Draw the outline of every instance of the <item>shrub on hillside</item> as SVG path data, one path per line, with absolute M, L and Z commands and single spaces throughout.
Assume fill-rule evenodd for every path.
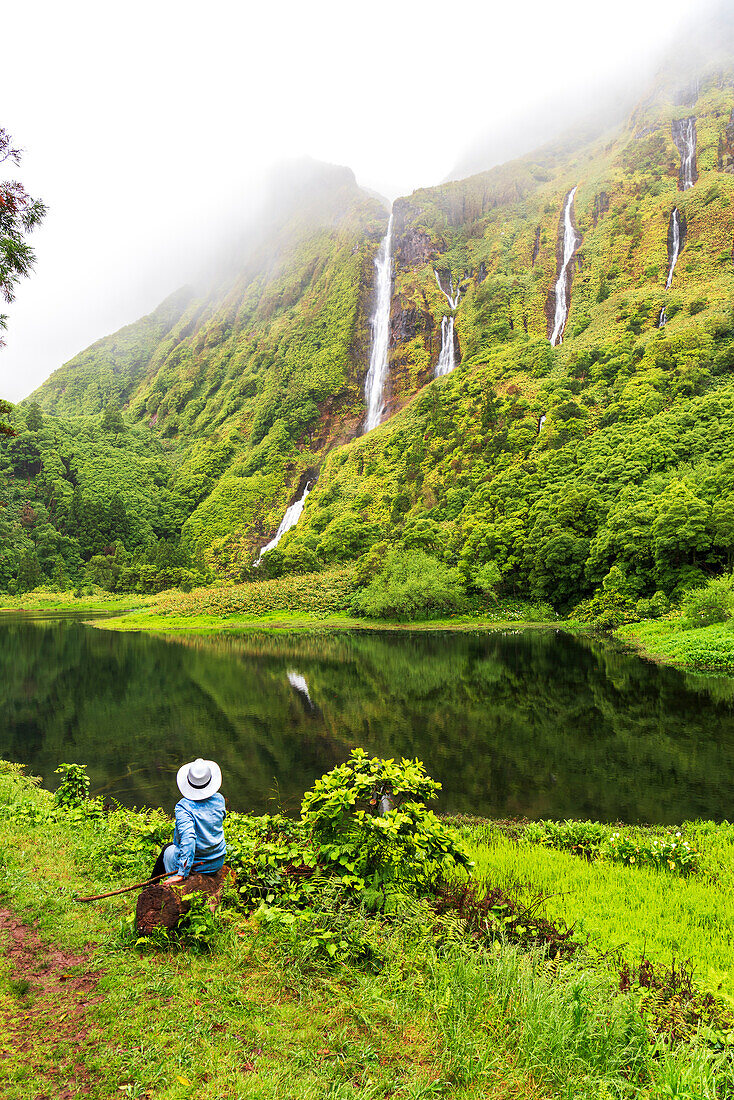
M 659 619 L 670 610 L 670 602 L 664 593 L 660 591 L 656 591 L 652 597 L 639 599 L 636 606 L 636 616 L 640 619 Z
M 387 555 L 383 568 L 364 589 L 356 594 L 352 606 L 355 613 L 372 618 L 401 619 L 415 620 L 438 614 L 448 614 L 462 610 L 466 605 L 466 595 L 458 570 L 446 565 L 420 550 L 408 551 L 392 550 Z
M 734 613 L 734 587 L 732 575 L 728 574 L 711 580 L 704 586 L 690 590 L 682 599 L 683 626 L 687 629 L 707 626 L 717 623 L 729 621 Z

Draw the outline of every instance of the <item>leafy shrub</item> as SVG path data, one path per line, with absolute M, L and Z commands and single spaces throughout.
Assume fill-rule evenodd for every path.
M 62 776 L 60 784 L 54 795 L 54 801 L 58 806 L 71 807 L 78 806 L 88 798 L 90 780 L 86 772 L 86 765 L 62 763 L 55 769 L 55 773 Z
M 176 930 L 176 935 L 184 945 L 201 950 L 209 950 L 218 929 L 217 921 L 209 903 L 209 898 L 201 891 L 188 896 L 189 907 L 180 921 Z
M 731 574 L 710 580 L 705 586 L 690 590 L 684 597 L 682 603 L 682 625 L 687 629 L 707 626 L 717 623 L 729 621 L 734 613 L 734 590 Z
M 689 1042 L 704 1030 L 708 1030 L 707 1041 L 716 1043 L 717 1037 L 725 1047 L 730 1045 L 727 1034 L 731 1032 L 734 1019 L 730 1006 L 714 998 L 711 993 L 698 989 L 694 983 L 694 969 L 691 963 L 673 964 L 670 968 L 654 963 L 643 957 L 638 965 L 631 967 L 626 962 L 620 969 L 620 992 L 625 993 L 632 991 L 639 997 L 640 1011 L 654 1035 L 664 1035 L 667 1042 Z
M 504 939 L 528 947 L 536 947 L 547 951 L 550 958 L 573 954 L 580 944 L 574 939 L 573 930 L 538 916 L 537 910 L 544 900 L 541 895 L 527 906 L 513 899 L 499 887 L 481 888 L 474 881 L 440 883 L 434 904 L 438 914 L 455 912 L 465 921 L 472 937 L 478 940 Z
M 338 904 L 331 904 L 327 894 L 316 909 L 308 908 L 295 911 L 276 906 L 261 905 L 254 916 L 263 926 L 277 931 L 290 956 L 296 956 L 302 966 L 309 967 L 320 964 L 346 964 L 377 972 L 383 966 L 383 953 L 380 949 L 374 926 L 356 911 L 348 911 Z
M 427 775 L 421 761 L 404 759 L 400 762 L 368 757 L 364 750 L 355 749 L 346 763 L 338 766 L 319 780 L 302 800 L 302 819 L 315 843 L 319 865 L 336 875 L 370 908 L 383 908 L 390 890 L 397 888 L 422 891 L 440 873 L 457 866 L 469 866 L 469 861 L 453 832 L 425 807 L 424 800 L 435 798 L 440 786 Z M 384 812 L 378 816 L 373 808 L 381 805 Z
M 134 878 L 148 870 L 153 863 L 161 847 L 172 838 L 172 824 L 160 810 L 136 812 L 118 809 L 107 815 L 107 834 L 103 841 L 102 859 L 112 875 L 119 877 L 129 877 Z
M 660 591 L 656 591 L 652 597 L 640 599 L 637 603 L 635 613 L 639 619 L 656 619 L 660 618 L 668 612 L 670 608 L 669 600 L 664 593 Z
M 424 618 L 437 613 L 450 614 L 466 607 L 466 597 L 459 571 L 444 564 L 420 550 L 407 551 L 393 550 L 388 553 L 383 569 L 364 590 L 355 595 L 351 608 L 357 613 L 371 618 L 398 618 L 413 620 Z

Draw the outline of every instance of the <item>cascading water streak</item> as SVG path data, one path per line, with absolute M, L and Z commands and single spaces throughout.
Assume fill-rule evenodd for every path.
M 435 370 L 435 377 L 443 377 L 455 369 L 454 320 L 453 316 L 449 317 L 444 316 L 441 323 L 442 339 L 442 345 L 440 355 Z
M 695 187 L 696 177 L 697 129 L 695 117 L 673 121 L 672 132 L 674 141 L 679 151 L 681 159 L 680 179 L 680 190 L 687 190 Z
M 274 537 L 262 548 L 258 557 L 254 564 L 259 565 L 263 555 L 274 549 L 285 534 L 298 523 L 305 506 L 306 501 L 314 482 L 308 480 L 305 486 L 302 495 L 288 507 Z
M 391 211 L 386 235 L 382 242 L 375 261 L 376 275 L 376 297 L 375 310 L 371 321 L 372 331 L 372 343 L 370 361 L 365 387 L 366 416 L 365 421 L 365 431 L 369 431 L 378 426 L 381 421 L 384 410 L 384 387 L 387 375 L 390 329 L 390 313 L 392 282 L 392 257 L 391 252 L 393 215 Z
M 665 327 L 667 323 L 667 315 L 665 307 L 663 307 L 660 312 L 658 324 L 658 328 L 661 329 Z
M 443 294 L 452 310 L 455 311 L 458 307 L 461 295 L 461 288 L 454 289 L 453 282 L 453 278 L 451 274 L 449 276 L 449 293 L 444 289 L 442 285 L 437 271 L 433 270 L 439 288 Z
M 443 316 L 441 324 L 442 340 L 441 352 L 435 370 L 435 377 L 442 377 L 453 371 L 456 365 L 454 330 L 454 316 Z M 442 285 L 438 272 L 434 268 L 434 274 L 438 286 L 453 312 L 458 308 L 461 296 L 461 289 L 458 287 L 454 290 L 453 277 L 449 272 L 449 291 L 447 292 Z
M 556 346 L 562 343 L 564 331 L 568 317 L 570 300 L 571 265 L 580 244 L 580 238 L 573 224 L 572 214 L 573 204 L 578 187 L 574 187 L 566 197 L 563 214 L 563 251 L 561 268 L 555 286 L 555 306 L 554 323 L 551 339 L 551 345 Z
M 677 206 L 673 211 L 671 218 L 669 229 L 668 240 L 670 263 L 666 286 L 666 290 L 670 289 L 672 284 L 675 268 L 679 258 L 681 250 L 681 229 L 680 214 Z

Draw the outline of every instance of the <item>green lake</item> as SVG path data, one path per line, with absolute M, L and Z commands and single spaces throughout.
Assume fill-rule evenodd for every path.
M 198 755 L 217 759 L 226 775 L 223 789 L 231 809 L 296 813 L 301 794 L 318 776 L 346 758 L 353 745 L 387 757 L 418 756 L 444 788 L 437 810 L 490 816 L 571 817 L 611 821 L 672 823 L 694 818 L 731 819 L 734 800 L 734 680 L 698 677 L 650 664 L 603 640 L 576 638 L 559 631 L 435 632 L 256 633 L 237 637 L 163 639 L 141 635 L 106 632 L 69 620 L 0 616 L 0 757 L 24 762 L 51 787 L 58 762 L 87 763 L 94 792 L 130 805 L 173 805 L 177 796 L 174 779 L 178 764 Z

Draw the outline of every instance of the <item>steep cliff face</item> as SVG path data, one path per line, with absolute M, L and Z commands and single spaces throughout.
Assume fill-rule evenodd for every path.
M 273 531 L 301 469 L 319 464 L 321 453 L 357 435 L 362 417 L 365 364 L 368 360 L 373 258 L 388 217 L 378 201 L 358 188 L 351 171 L 317 165 L 264 237 L 246 256 L 238 271 L 205 293 L 180 292 L 149 317 L 96 344 L 60 369 L 32 396 L 45 411 L 65 414 L 96 413 L 113 399 L 125 408 L 126 420 L 149 426 L 170 444 L 177 455 L 177 483 L 194 510 L 184 530 L 194 549 L 208 558 L 215 542 L 232 541 L 240 552 L 253 552 Z
M 559 143 L 502 169 L 416 194 L 395 204 L 395 274 L 390 381 L 393 416 L 382 428 L 328 456 L 301 523 L 281 549 L 281 568 L 291 568 L 303 557 L 323 562 L 353 558 L 373 545 L 423 548 L 460 568 L 471 584 L 485 565 L 501 576 L 500 591 L 530 593 L 565 607 L 589 596 L 597 614 L 612 616 L 658 593 L 660 600 L 727 563 L 729 533 L 723 516 L 730 505 L 734 351 L 734 182 L 719 154 L 728 147 L 734 96 L 734 65 L 680 83 L 666 77 L 621 127 L 581 149 Z M 573 219 L 582 243 L 577 255 L 563 345 L 550 348 L 546 307 L 558 273 L 563 201 L 575 187 Z M 449 276 L 460 293 L 454 322 L 462 362 L 453 373 L 420 389 L 437 367 Z M 672 216 L 678 210 L 678 254 L 670 287 Z M 696 137 L 693 150 L 680 139 L 684 129 Z
M 661 480 L 639 505 L 652 531 L 656 500 L 675 479 L 683 455 L 670 433 L 685 432 L 684 404 L 698 401 L 695 414 L 708 424 L 719 416 L 705 394 L 719 393 L 722 411 L 731 407 L 734 200 L 733 152 L 734 63 L 663 77 L 621 126 L 590 141 L 568 137 L 498 169 L 398 199 L 393 208 L 393 274 L 385 425 L 362 435 L 377 250 L 386 230 L 388 212 L 341 170 L 329 170 L 249 256 L 238 273 L 206 296 L 178 295 L 144 321 L 94 346 L 56 374 L 35 395 L 44 408 L 72 413 L 118 397 L 131 421 L 146 425 L 174 451 L 173 490 L 189 505 L 182 535 L 195 554 L 229 576 L 246 573 L 259 548 L 271 538 L 305 476 L 320 471 L 297 526 L 278 547 L 278 569 L 311 569 L 356 557 L 375 542 L 409 544 L 415 529 L 433 552 L 464 561 L 469 577 L 476 564 L 496 564 L 509 590 L 530 590 L 561 603 L 597 589 L 622 557 L 625 571 L 636 569 L 617 546 L 614 513 L 620 493 L 633 495 L 653 474 Z M 549 304 L 561 270 L 564 205 L 572 192 L 573 231 L 581 241 L 566 288 L 569 308 L 561 346 L 551 349 Z M 646 544 L 634 585 L 645 595 L 652 585 L 673 586 L 658 549 Z M 613 495 L 605 496 L 610 452 L 625 454 Z M 446 378 L 434 379 L 446 340 L 452 340 L 454 370 Z M 654 422 L 665 441 L 651 456 L 641 425 Z M 674 210 L 681 229 L 671 285 L 671 234 Z M 709 452 L 699 436 L 688 443 L 702 463 Z M 555 545 L 550 527 L 572 533 Z
M 677 205 L 688 228 L 688 262 L 678 266 L 673 290 L 683 307 L 705 287 L 710 316 L 726 307 L 732 296 L 731 243 L 734 238 L 734 193 L 730 173 L 734 68 L 705 75 L 682 89 L 666 76 L 621 128 L 580 149 L 557 143 L 530 157 L 463 181 L 420 192 L 396 205 L 397 292 L 403 306 L 422 313 L 421 331 L 434 333 L 446 308 L 432 273 L 439 267 L 464 285 L 455 328 L 466 364 L 481 364 L 496 343 L 547 337 L 554 313 L 554 285 L 559 269 L 564 197 L 578 185 L 572 216 L 583 241 L 573 282 L 565 344 L 577 349 L 626 335 L 630 317 L 643 318 L 641 337 L 648 338 L 666 301 L 667 233 L 672 210 Z M 425 377 L 427 358 L 434 367 L 440 349 L 426 337 L 407 346 L 396 331 L 395 354 L 399 379 Z M 693 140 L 692 185 L 683 185 L 685 139 Z

